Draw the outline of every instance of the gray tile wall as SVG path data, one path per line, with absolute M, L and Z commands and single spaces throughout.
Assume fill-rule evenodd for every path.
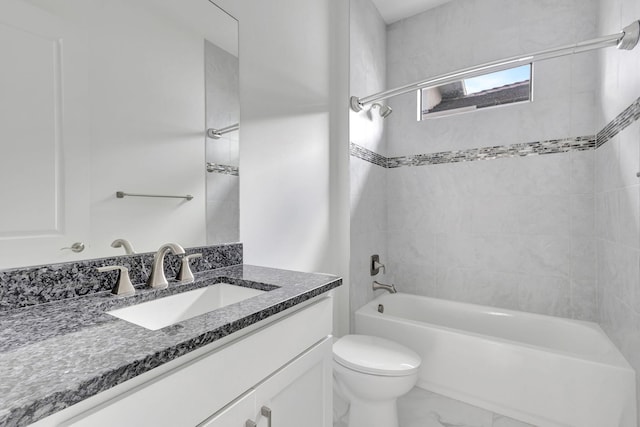
M 363 111 L 359 113 L 350 112 L 350 140 L 354 142 L 351 147 L 351 153 L 359 153 L 360 157 L 350 156 L 351 215 L 350 236 L 350 311 L 353 328 L 353 311 L 373 298 L 373 294 L 369 272 L 369 256 L 375 253 L 380 254 L 382 260 L 386 263 L 386 175 L 383 169 L 375 164 L 376 160 L 385 161 L 384 155 L 386 151 L 385 122 L 379 115 Z M 353 94 L 368 94 L 383 90 L 385 83 L 386 28 L 383 20 L 370 0 L 351 0 L 350 5 L 350 67 L 350 87 Z
M 382 280 L 395 282 L 401 291 L 589 320 L 598 321 L 635 369 L 640 372 L 640 181 L 636 175 L 640 170 L 640 47 L 631 52 L 608 49 L 537 64 L 533 83 L 536 102 L 420 122 L 415 121 L 415 95 L 400 97 L 391 102 L 395 112 L 386 122 L 384 132 L 361 121 L 351 127 L 352 179 L 352 309 L 372 298 L 366 258 L 373 251 L 382 253 L 389 272 Z M 501 0 L 459 0 L 387 27 L 387 88 L 435 74 L 497 58 L 614 33 L 640 16 L 640 3 L 635 0 L 564 0 L 544 3 Z M 487 162 L 470 162 L 467 156 L 484 147 L 507 150 L 530 141 L 570 140 L 577 135 L 592 135 L 598 132 L 598 140 L 579 141 L 579 148 L 546 156 L 511 156 Z M 352 86 L 364 80 L 366 68 L 352 57 Z M 382 204 L 378 186 L 387 184 L 385 214 L 375 212 Z M 386 132 L 388 142 L 377 147 L 367 137 Z M 377 91 L 360 87 L 351 94 L 363 96 Z M 387 236 L 382 242 L 376 235 L 384 221 Z M 389 167 L 395 157 L 398 165 L 429 165 L 424 167 Z
M 373 131 L 352 126 L 352 207 L 367 192 L 360 214 L 352 214 L 353 230 L 378 230 L 384 216 L 373 212 L 381 202 L 376 196 L 380 185 L 387 180 L 386 241 L 361 236 L 353 239 L 352 258 L 359 260 L 360 284 L 355 279 L 353 287 L 366 286 L 368 290 L 352 289 L 352 308 L 356 308 L 370 298 L 369 277 L 362 275 L 369 252 L 385 252 L 389 271 L 385 279 L 410 292 L 589 320 L 622 313 L 629 319 L 639 311 L 625 311 L 635 299 L 635 274 L 640 275 L 635 245 L 640 243 L 637 231 L 640 220 L 636 172 L 640 170 L 638 148 L 639 84 L 627 69 L 639 69 L 637 54 L 610 49 L 602 53 L 601 117 L 595 121 L 596 55 L 578 55 L 566 63 L 552 60 L 543 71 L 536 67 L 537 103 L 545 104 L 545 113 L 533 109 L 517 116 L 539 124 L 549 121 L 549 126 L 524 126 L 514 135 L 509 129 L 512 112 L 507 108 L 497 109 L 490 115 L 462 115 L 419 123 L 429 130 L 402 130 L 402 108 L 397 106 L 387 125 L 389 142 L 377 148 L 366 141 Z M 623 1 L 624 14 L 602 19 L 617 22 L 608 29 L 596 28 L 597 2 L 562 1 L 541 11 L 526 9 L 536 6 L 503 4 L 505 10 L 521 7 L 519 15 L 555 15 L 550 22 L 562 23 L 570 29 L 561 37 L 588 38 L 627 25 L 620 20 L 633 6 Z M 394 64 L 429 45 L 411 40 L 421 23 L 455 14 L 463 17 L 480 10 L 473 0 L 436 9 L 388 27 L 389 84 L 394 84 Z M 558 42 L 557 38 L 544 36 L 545 28 L 530 29 L 531 19 L 524 18 L 523 31 L 534 31 L 522 45 Z M 548 113 L 564 114 L 562 97 L 571 98 L 568 128 L 559 128 Z M 426 168 L 397 168 L 382 176 L 375 170 L 406 165 L 431 165 Z M 594 136 L 572 138 L 572 133 L 591 135 L 600 129 L 597 152 Z M 415 71 L 415 57 L 401 67 L 405 73 Z M 612 295 L 626 303 L 621 312 L 610 300 Z M 546 135 L 556 138 L 533 143 L 520 142 Z M 471 129 L 473 137 L 464 139 L 463 128 Z M 611 325 L 610 334 L 626 334 Z M 620 319 L 608 320 L 608 324 L 621 324 Z M 468 162 L 490 158 L 496 162 Z M 497 0 L 486 8 L 501 7 Z M 351 91 L 361 95 L 375 90 Z M 427 154 L 404 156 L 410 151 Z M 554 156 L 530 156 L 550 153 Z M 517 43 L 510 48 L 523 48 Z
M 541 62 L 534 67 L 534 102 L 433 119 L 417 122 L 415 93 L 395 98 L 390 103 L 394 110 L 387 123 L 389 165 L 430 164 L 425 167 L 400 167 L 388 170 L 387 197 L 389 275 L 399 289 L 418 294 L 594 321 L 597 312 L 595 262 L 593 178 L 594 172 L 595 116 L 596 56 L 589 54 Z M 596 37 L 595 21 L 597 1 L 517 2 L 506 0 L 465 0 L 452 2 L 390 25 L 387 30 L 387 83 L 389 88 L 436 74 L 492 60 Z M 550 145 L 554 155 L 527 155 L 544 154 Z M 468 161 L 488 158 L 493 161 Z M 574 137 L 586 135 L 585 141 Z
M 400 258 L 398 266 L 404 272 L 391 274 L 399 280 L 399 288 L 415 293 L 589 320 L 598 320 L 598 301 L 608 300 L 606 295 L 597 296 L 595 279 L 599 277 L 601 291 L 611 283 L 616 297 L 623 301 L 634 301 L 635 293 L 624 290 L 624 273 L 640 279 L 640 265 L 637 254 L 630 255 L 611 242 L 620 242 L 633 249 L 638 244 L 639 194 L 634 185 L 638 154 L 640 103 L 639 97 L 601 129 L 597 139 L 593 136 L 410 156 L 387 158 L 351 142 L 351 156 L 385 169 L 441 165 L 430 170 L 390 171 L 386 182 L 396 190 L 389 197 L 386 246 L 391 259 Z M 567 157 L 536 159 L 537 165 L 512 163 L 508 166 L 497 164 L 456 166 L 455 163 L 514 158 L 535 160 L 533 156 L 565 153 Z M 545 257 L 522 262 L 523 257 L 536 254 L 535 242 L 545 242 L 539 249 L 547 252 Z M 623 183 L 616 177 L 620 161 L 628 163 L 625 173 L 632 182 Z M 407 225 L 408 211 L 423 216 Z M 430 286 L 415 281 L 420 276 L 430 278 Z M 491 177 L 490 182 L 473 180 L 472 176 Z M 556 264 L 553 274 L 538 275 L 552 268 Z M 381 184 L 368 178 L 373 189 Z M 468 179 L 467 183 L 458 182 L 456 177 Z M 491 251 L 503 251 L 497 258 Z M 615 194 L 619 186 L 624 192 Z M 599 256 L 596 264 L 596 243 Z
M 422 167 L 404 167 L 388 170 L 388 234 L 389 272 L 399 289 L 411 293 L 554 315 L 593 320 L 596 308 L 593 229 L 593 195 L 592 191 L 594 154 L 592 150 L 542 156 L 522 157 L 482 162 L 453 163 Z
M 596 18 L 598 0 L 518 1 L 504 0 L 457 0 L 389 25 L 387 33 L 387 88 L 392 88 L 450 71 L 491 61 L 597 37 Z M 389 100 L 394 112 L 388 121 L 388 156 L 438 152 L 490 146 L 503 146 L 519 142 L 540 141 L 595 134 L 595 97 L 597 80 L 596 53 L 587 53 L 540 62 L 534 65 L 533 88 L 534 102 L 482 110 L 477 112 L 416 121 L 416 96 L 413 92 Z
M 640 48 L 636 47 L 632 52 L 607 49 L 599 52 L 599 66 L 600 76 L 598 102 L 599 108 L 598 123 L 600 141 L 608 141 L 596 150 L 596 183 L 595 187 L 597 256 L 598 310 L 601 325 L 636 371 L 640 371 L 640 183 L 636 175 L 640 170 L 640 122 L 630 120 L 638 118 L 640 90 Z M 640 3 L 636 0 L 601 0 L 598 18 L 599 30 L 601 34 L 615 33 L 635 19 L 640 18 Z M 636 381 L 640 385 L 640 376 Z M 637 404 L 640 409 L 640 399 Z

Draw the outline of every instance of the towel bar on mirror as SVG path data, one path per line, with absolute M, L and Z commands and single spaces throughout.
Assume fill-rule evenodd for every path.
M 220 139 L 224 134 L 239 130 L 239 124 L 238 123 L 219 129 L 215 129 L 211 128 L 207 129 L 207 136 L 210 138 L 216 139 Z
M 117 191 L 116 193 L 116 197 L 118 198 L 131 197 L 141 197 L 164 198 L 174 198 L 185 199 L 188 201 L 192 200 L 194 198 L 193 196 L 188 194 L 184 196 L 164 195 L 137 194 L 131 193 L 126 193 L 122 191 Z

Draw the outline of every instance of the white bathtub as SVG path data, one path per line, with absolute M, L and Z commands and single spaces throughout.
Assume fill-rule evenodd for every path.
M 423 357 L 417 385 L 422 388 L 542 427 L 636 427 L 635 373 L 597 324 L 398 293 L 383 295 L 356 311 L 355 333 L 374 335 L 394 340 L 418 352 Z M 379 304 L 384 307 L 384 314 L 378 311 Z

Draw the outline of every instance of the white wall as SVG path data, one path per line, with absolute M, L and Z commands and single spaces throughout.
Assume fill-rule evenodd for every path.
M 529 157 L 397 168 L 388 170 L 388 242 L 389 274 L 399 289 L 407 292 L 541 313 L 591 320 L 596 318 L 595 258 L 593 204 L 593 150 Z M 596 1 L 515 2 L 507 0 L 459 0 L 395 23 L 387 28 L 387 87 L 391 88 L 437 74 L 502 58 L 589 39 L 596 36 Z M 595 53 L 538 62 L 534 68 L 534 102 L 501 107 L 417 122 L 416 117 L 416 94 L 412 93 L 389 100 L 394 112 L 386 121 L 389 156 L 399 156 L 514 144 L 595 134 Z
M 386 170 L 382 167 L 352 156 L 350 160 L 351 209 L 350 304 L 352 316 L 355 310 L 373 298 L 372 281 L 369 270 L 370 256 L 379 253 L 382 264 L 387 262 L 386 237 L 385 231 L 387 227 L 386 206 Z M 353 95 L 362 96 L 384 90 L 386 77 L 386 26 L 378 11 L 370 0 L 352 0 L 350 18 L 350 91 Z M 384 127 L 385 120 L 375 110 L 371 111 L 367 108 L 359 113 L 350 111 L 350 141 L 369 150 L 383 154 L 387 151 Z M 386 279 L 381 274 L 375 278 L 383 283 Z
M 232 11 L 240 20 L 240 97 L 241 101 L 240 160 L 240 239 L 244 244 L 245 263 L 288 269 L 331 273 L 343 276 L 346 285 L 338 292 L 337 332 L 346 330 L 348 322 L 347 298 L 348 276 L 348 193 L 347 89 L 348 3 L 327 0 L 300 1 L 294 0 L 251 0 L 234 5 Z
M 638 120 L 596 150 L 596 182 L 595 186 L 596 208 L 598 306 L 601 325 L 636 371 L 640 372 L 640 186 L 636 173 L 640 171 L 640 122 Z M 600 51 L 599 64 L 600 74 L 598 127 L 601 128 L 619 114 L 640 96 L 640 45 L 632 51 L 621 51 L 613 48 Z M 600 0 L 599 32 L 603 34 L 616 33 L 635 19 L 640 19 L 640 3 L 635 0 Z

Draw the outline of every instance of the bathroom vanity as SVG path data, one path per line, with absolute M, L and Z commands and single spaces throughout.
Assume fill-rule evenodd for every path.
M 331 357 L 332 301 L 326 292 L 341 285 L 341 279 L 332 275 L 302 273 L 239 264 L 197 272 L 195 282 L 188 284 L 171 283 L 167 289 L 158 290 L 137 286 L 136 295 L 118 298 L 105 291 L 2 311 L 0 317 L 0 426 L 183 426 L 268 427 L 271 419 L 276 426 L 331 426 Z M 253 296 L 155 330 L 111 315 L 112 311 L 203 288 L 212 289 L 220 285 L 254 289 Z

